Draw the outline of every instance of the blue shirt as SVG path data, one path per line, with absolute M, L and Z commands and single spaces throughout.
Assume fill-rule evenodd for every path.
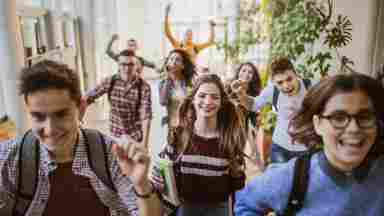
M 358 173 L 344 173 L 337 171 L 329 165 L 323 153 L 318 153 L 312 156 L 308 188 L 302 208 L 297 214 L 297 216 L 322 216 L 326 215 L 347 216 L 380 216 L 384 215 L 384 155 L 372 162 L 369 168 Z M 236 216 L 264 216 L 267 209 L 274 209 L 277 214 L 282 215 L 287 205 L 289 195 L 292 188 L 295 158 L 286 163 L 282 164 L 269 169 L 262 175 L 256 177 L 242 190 L 236 194 L 235 212 Z

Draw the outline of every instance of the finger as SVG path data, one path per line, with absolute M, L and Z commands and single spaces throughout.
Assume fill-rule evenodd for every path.
M 116 155 L 118 160 L 128 160 L 128 159 L 127 155 L 122 147 L 117 144 L 113 144 L 112 147 L 112 152 Z

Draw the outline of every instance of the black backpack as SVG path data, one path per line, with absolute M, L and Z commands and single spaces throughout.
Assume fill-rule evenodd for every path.
M 277 104 L 278 99 L 280 92 L 275 85 L 273 91 L 272 105 L 274 109 L 277 112 L 278 111 Z M 311 80 L 309 79 L 303 79 L 304 86 L 307 90 L 308 89 L 311 87 Z
M 292 184 L 292 188 L 289 197 L 286 209 L 285 208 L 283 216 L 294 216 L 303 206 L 303 204 L 308 187 L 309 175 L 310 165 L 311 161 L 311 157 L 316 151 L 310 150 L 303 155 L 299 156 L 295 162 L 294 169 L 294 176 Z
M 23 136 L 20 143 L 18 178 L 18 186 L 14 206 L 8 206 L 8 208 L 0 209 L 0 215 L 9 216 L 24 216 L 33 199 L 38 183 L 39 158 L 40 146 L 38 139 L 34 136 L 32 132 L 28 131 Z M 103 135 L 98 131 L 90 129 L 81 129 L 85 140 L 85 144 L 87 149 L 90 166 L 97 176 L 107 187 L 116 192 L 117 191 L 113 183 L 108 166 L 108 156 L 106 150 L 106 144 Z

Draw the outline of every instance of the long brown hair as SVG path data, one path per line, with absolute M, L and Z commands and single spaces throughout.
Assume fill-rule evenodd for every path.
M 176 134 L 175 132 L 173 136 L 168 136 L 168 143 L 174 144 L 179 153 L 183 152 L 188 148 L 192 146 L 191 140 L 196 119 L 196 114 L 193 105 L 193 99 L 196 93 L 202 84 L 211 83 L 215 84 L 219 88 L 221 97 L 221 103 L 222 103 L 217 115 L 218 127 L 220 143 L 220 150 L 224 152 L 229 157 L 230 161 L 243 161 L 243 152 L 246 141 L 245 127 L 243 119 L 240 112 L 239 113 L 236 107 L 229 99 L 224 90 L 223 84 L 218 76 L 214 74 L 209 74 L 207 75 L 201 75 L 196 81 L 191 92 L 181 104 L 178 111 L 178 115 L 179 121 Z
M 384 101 L 381 94 L 384 92 L 384 89 L 381 84 L 372 78 L 362 74 L 355 73 L 348 75 L 338 75 L 324 79 L 321 82 L 309 89 L 303 101 L 301 108 L 291 121 L 289 127 L 289 132 L 293 139 L 293 140 L 311 147 L 322 142 L 321 137 L 315 133 L 313 122 L 313 116 L 316 115 L 322 114 L 329 99 L 339 92 L 351 92 L 356 90 L 360 90 L 366 93 L 370 99 L 372 103 L 376 113 L 378 121 L 378 134 L 374 145 L 370 151 L 376 154 L 379 153 L 383 153 L 383 147 L 382 143 L 379 144 L 383 135 L 383 127 L 382 123 L 384 119 Z

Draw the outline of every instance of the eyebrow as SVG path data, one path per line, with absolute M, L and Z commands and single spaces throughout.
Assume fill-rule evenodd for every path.
M 373 113 L 375 112 L 374 109 L 370 108 L 365 108 L 358 110 L 358 112 L 351 114 L 346 111 L 347 110 L 342 109 L 338 109 L 331 111 L 330 111 L 328 115 L 333 114 L 346 113 L 350 115 L 354 115 L 368 112 Z
M 58 115 L 56 114 L 61 114 L 65 113 L 69 111 L 69 108 L 65 108 L 63 109 L 62 109 L 49 113 L 40 112 L 36 111 L 31 111 L 30 114 L 36 116 L 44 116 L 48 114 L 53 114 Z

